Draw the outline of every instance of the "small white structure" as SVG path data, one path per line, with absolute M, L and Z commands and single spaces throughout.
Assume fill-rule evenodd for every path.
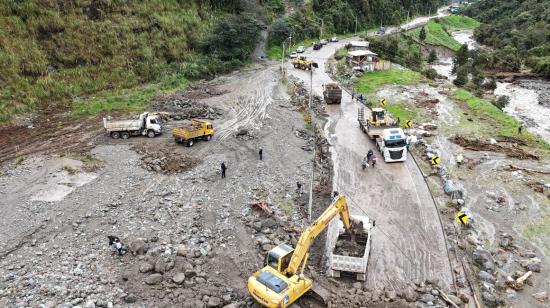
M 350 51 L 364 50 L 368 50 L 369 46 L 369 42 L 367 41 L 351 41 L 350 44 Z
M 371 51 L 367 50 L 357 50 L 348 52 L 347 56 L 347 63 L 352 67 L 357 67 L 361 70 L 366 72 L 375 71 L 375 64 L 378 60 L 377 54 Z

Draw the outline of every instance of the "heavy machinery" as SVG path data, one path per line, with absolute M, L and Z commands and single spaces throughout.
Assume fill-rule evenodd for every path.
M 159 116 L 151 114 L 149 112 L 145 112 L 140 115 L 138 119 L 126 120 L 110 120 L 110 118 L 103 118 L 104 127 L 113 139 L 127 139 L 131 136 L 143 135 L 152 138 L 161 133 L 162 129 L 160 118 Z
M 367 134 L 370 139 L 375 141 L 376 145 L 386 162 L 390 162 L 405 161 L 407 157 L 407 139 L 405 134 L 401 128 L 397 124 L 386 112 L 383 108 L 373 108 L 371 115 L 365 121 L 364 108 L 360 106 L 358 113 L 358 120 L 360 128 Z
M 214 133 L 214 128 L 211 122 L 203 120 L 196 119 L 192 119 L 191 124 L 187 126 L 179 128 L 174 128 L 172 132 L 174 139 L 176 143 L 183 143 L 190 147 L 198 140 L 202 139 L 203 140 L 210 141 Z
M 342 95 L 342 90 L 338 83 L 334 82 L 331 82 L 323 84 L 323 95 L 324 99 L 327 104 L 339 104 L 341 103 Z
M 326 228 L 334 217 L 338 215 L 341 217 L 344 227 L 347 231 L 351 231 L 351 222 L 348 207 L 344 196 L 340 195 L 334 199 L 333 203 L 325 210 L 317 220 L 303 231 L 298 242 L 295 249 L 286 244 L 281 244 L 269 251 L 266 256 L 265 267 L 254 273 L 248 280 L 248 289 L 253 298 L 261 304 L 267 307 L 287 307 L 298 299 L 312 288 L 312 280 L 304 276 L 304 272 L 309 254 L 308 252 L 314 239 Z
M 299 57 L 292 59 L 291 62 L 293 64 L 294 68 L 298 68 L 304 70 L 310 70 L 313 68 L 311 67 L 318 68 L 318 64 L 310 60 L 309 60 L 304 56 L 299 56 Z

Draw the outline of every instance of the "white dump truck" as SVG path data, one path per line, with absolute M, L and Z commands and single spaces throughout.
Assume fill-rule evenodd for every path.
M 355 275 L 357 280 L 362 281 L 366 280 L 367 267 L 370 254 L 371 244 L 371 238 L 372 222 L 367 216 L 349 215 L 355 231 L 354 236 L 344 231 L 343 225 L 340 220 L 333 220 L 329 225 L 327 232 L 327 243 L 326 247 L 327 251 L 328 273 L 331 277 L 340 277 L 343 273 Z M 350 251 L 343 253 L 337 248 L 343 242 L 348 242 L 354 240 L 356 248 L 354 251 Z
M 145 112 L 140 115 L 138 119 L 124 120 L 111 120 L 103 117 L 104 127 L 113 139 L 127 139 L 131 136 L 143 135 L 152 138 L 160 134 L 162 130 L 160 119 L 157 115 L 151 115 L 147 112 Z

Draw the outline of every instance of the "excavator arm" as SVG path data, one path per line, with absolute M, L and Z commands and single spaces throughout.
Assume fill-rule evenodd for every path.
M 305 260 L 312 243 L 315 239 L 328 225 L 335 216 L 340 215 L 346 230 L 350 230 L 351 224 L 348 207 L 344 196 L 340 195 L 334 199 L 333 203 L 323 212 L 317 220 L 303 231 L 296 246 L 289 265 L 286 270 L 286 274 L 296 274 L 300 267 L 300 266 Z

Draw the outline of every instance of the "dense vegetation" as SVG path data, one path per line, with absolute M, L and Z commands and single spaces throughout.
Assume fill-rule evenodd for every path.
M 354 32 L 356 27 L 358 31 L 374 28 L 383 25 L 399 24 L 407 18 L 407 13 L 410 12 L 410 16 L 423 15 L 435 12 L 439 6 L 449 1 L 441 0 L 376 0 L 372 1 L 356 0 L 312 0 L 301 6 L 292 14 L 286 17 L 280 17 L 274 24 L 270 36 L 269 42 L 271 46 L 279 46 L 291 33 L 294 43 L 309 38 L 318 38 L 321 34 L 321 27 L 323 31 L 323 36 L 327 38 L 336 33 L 343 34 Z M 299 4 L 306 1 L 289 1 Z
M 206 1 L 198 0 L 153 0 L 135 1 L 113 0 L 76 0 L 70 1 L 52 0 L 0 1 L 0 97 L 0 121 L 8 120 L 13 113 L 30 109 L 40 103 L 62 105 L 77 100 L 77 107 L 82 105 L 81 97 L 92 95 L 102 96 L 112 92 L 118 96 L 122 90 L 151 82 L 163 84 L 153 90 L 180 86 L 186 83 L 186 79 L 208 77 L 231 69 L 247 60 L 257 40 L 260 28 L 250 8 L 258 8 L 243 0 Z M 140 104 L 151 95 L 150 91 L 139 91 L 137 95 Z M 123 110 L 126 104 L 119 104 Z
M 484 67 L 492 69 L 517 71 L 521 68 L 521 64 L 526 64 L 536 72 L 550 78 L 550 1 L 544 0 L 527 0 L 523 1 L 513 0 L 494 0 L 492 1 L 477 1 L 465 10 L 465 14 L 478 20 L 483 23 L 475 33 L 476 39 L 483 44 L 493 47 L 494 51 L 483 51 Z

